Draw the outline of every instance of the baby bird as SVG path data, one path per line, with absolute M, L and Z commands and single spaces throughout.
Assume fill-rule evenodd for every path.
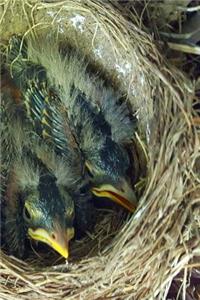
M 91 176 L 92 187 L 91 190 L 96 196 L 103 197 L 107 197 L 115 201 L 131 211 L 135 210 L 137 203 L 134 191 L 131 186 L 127 174 L 130 164 L 129 157 L 124 145 L 130 142 L 134 132 L 134 127 L 135 119 L 131 117 L 128 109 L 126 103 L 120 101 L 119 96 L 111 89 L 106 88 L 104 82 L 100 80 L 97 82 L 95 77 L 88 72 L 85 61 L 77 54 L 68 53 L 64 53 L 63 49 L 59 49 L 59 43 L 53 39 L 37 41 L 30 39 L 22 42 L 20 38 L 12 37 L 8 53 L 8 63 L 11 74 L 16 84 L 21 90 L 28 117 L 33 122 L 36 129 L 44 139 L 49 139 L 61 153 L 65 153 L 67 148 L 66 143 L 67 143 L 66 134 L 64 130 L 65 125 L 69 127 L 74 141 L 74 145 L 78 146 L 81 152 L 80 159 L 80 164 L 85 164 Z
M 10 91 L 4 87 L 1 91 L 2 100 L 1 105 L 1 128 L 0 126 L 2 148 L 1 155 L 1 175 L 2 179 L 1 186 L 1 210 L 2 214 L 1 227 L 3 238 L 11 254 L 23 257 L 25 253 L 25 244 L 27 235 L 31 239 L 43 242 L 49 245 L 61 255 L 67 259 L 69 252 L 68 247 L 69 241 L 74 237 L 74 202 L 74 198 L 80 195 L 73 195 L 72 190 L 79 185 L 78 178 L 74 179 L 74 174 L 72 174 L 70 161 L 65 161 L 56 155 L 55 151 L 46 146 L 35 134 L 32 134 L 31 129 L 23 116 L 23 112 L 18 106 L 14 104 Z M 48 165 L 45 161 L 49 161 Z
M 81 93 L 77 97 L 73 108 L 71 117 L 73 120 L 73 124 L 75 124 L 76 132 L 78 131 L 79 144 L 84 156 L 86 165 L 91 175 L 92 187 L 91 189 L 94 194 L 99 197 L 107 197 L 123 206 L 130 211 L 134 212 L 137 202 L 134 193 L 128 180 L 127 172 L 129 167 L 129 157 L 127 152 L 123 145 L 115 142 L 112 138 L 112 131 L 110 124 L 105 119 L 101 111 L 94 112 L 92 105 L 85 99 L 85 95 Z

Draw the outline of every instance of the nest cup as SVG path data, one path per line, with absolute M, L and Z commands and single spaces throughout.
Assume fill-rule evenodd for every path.
M 78 259 L 72 259 L 68 266 L 53 258 L 50 263 L 54 266 L 47 266 L 47 259 L 54 257 L 52 253 L 42 258 L 35 255 L 24 261 L 9 256 L 2 250 L 1 255 L 0 299 L 61 299 L 106 299 L 111 297 L 115 299 L 165 299 L 174 277 L 180 273 L 180 294 L 183 300 L 191 273 L 200 266 L 199 234 L 200 220 L 199 172 L 198 168 L 200 152 L 199 132 L 192 122 L 195 112 L 192 107 L 194 88 L 182 73 L 168 64 L 158 51 L 151 37 L 142 30 L 138 16 L 131 14 L 128 19 L 118 7 L 103 1 L 67 1 L 47 3 L 43 1 L 7 1 L 0 5 L 0 16 L 1 44 L 6 45 L 13 34 L 19 34 L 23 36 L 44 34 L 51 35 L 52 31 L 58 32 L 66 43 L 77 48 L 88 57 L 95 67 L 105 74 L 111 85 L 118 88 L 128 99 L 138 117 L 138 129 L 133 147 L 137 147 L 139 162 L 142 162 L 142 169 L 147 168 L 144 187 L 142 183 L 142 192 L 136 213 L 125 221 L 122 217 L 122 211 L 109 213 L 97 225 L 93 234 L 72 246 L 72 256 Z

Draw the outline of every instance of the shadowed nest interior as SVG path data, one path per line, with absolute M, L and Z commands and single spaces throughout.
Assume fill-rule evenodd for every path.
M 137 142 L 142 155 L 147 157 L 147 174 L 144 185 L 140 180 L 142 191 L 137 212 L 132 217 L 124 217 L 122 211 L 108 211 L 103 219 L 100 214 L 94 233 L 72 244 L 72 257 L 68 265 L 62 263 L 52 252 L 35 254 L 24 261 L 8 256 L 5 252 L 1 252 L 1 260 L 0 295 L 1 299 L 61 299 L 106 299 L 111 297 L 115 299 L 165 299 L 174 277 L 180 273 L 180 294 L 183 300 L 192 273 L 200 268 L 200 231 L 200 189 L 199 166 L 200 154 L 199 127 L 193 121 L 197 113 L 193 108 L 194 99 L 194 86 L 182 73 L 167 63 L 158 51 L 151 37 L 142 31 L 139 17 L 131 15 L 129 21 L 112 5 L 103 1 L 36 1 L 23 1 L 5 0 L 0 7 L 0 20 L 1 44 L 5 45 L 13 34 L 27 35 L 42 32 L 48 34 L 53 30 L 62 34 L 64 39 L 74 47 L 78 47 L 96 66 L 102 70 L 113 83 L 126 95 L 137 114 L 140 128 L 137 134 Z

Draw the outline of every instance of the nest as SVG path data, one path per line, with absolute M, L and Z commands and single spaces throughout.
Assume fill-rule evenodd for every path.
M 137 114 L 139 123 L 138 140 L 142 152 L 146 154 L 147 173 L 136 213 L 127 219 L 122 218 L 122 212 L 108 212 L 103 220 L 99 220 L 93 234 L 72 245 L 72 258 L 68 265 L 56 260 L 52 253 L 43 254 L 39 257 L 35 254 L 24 262 L 1 252 L 0 299 L 85 299 L 166 299 L 170 287 L 174 278 L 179 274 L 179 296 L 184 300 L 191 275 L 200 268 L 200 182 L 199 173 L 200 145 L 198 127 L 193 121 L 196 117 L 196 113 L 193 109 L 194 87 L 182 73 L 167 63 L 158 51 L 151 37 L 142 30 L 139 17 L 131 13 L 128 20 L 113 4 L 102 1 L 78 1 L 68 0 L 60 2 L 56 1 L 23 1 L 5 0 L 0 7 L 0 16 L 1 44 L 6 44 L 11 35 L 16 34 L 37 34 L 42 31 L 49 35 L 55 29 L 73 46 L 84 52 L 96 66 L 101 68 L 112 82 L 125 93 Z

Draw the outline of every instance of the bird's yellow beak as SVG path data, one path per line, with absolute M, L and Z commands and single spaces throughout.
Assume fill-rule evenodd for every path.
M 49 245 L 50 246 L 62 256 L 66 259 L 68 258 L 69 254 L 68 248 L 69 240 L 71 240 L 74 236 L 74 229 L 70 228 L 65 231 L 61 229 L 61 228 L 57 226 L 56 229 L 51 232 L 47 232 L 45 229 L 41 228 L 34 229 L 30 228 L 28 230 L 28 234 L 32 239 L 43 242 Z
M 131 212 L 134 212 L 137 206 L 137 202 L 136 197 L 134 192 L 127 182 L 124 180 L 122 184 L 117 188 L 112 185 L 106 184 L 99 187 L 94 187 L 93 186 L 92 191 L 95 196 L 101 197 L 105 197 L 110 199 L 119 204 Z

